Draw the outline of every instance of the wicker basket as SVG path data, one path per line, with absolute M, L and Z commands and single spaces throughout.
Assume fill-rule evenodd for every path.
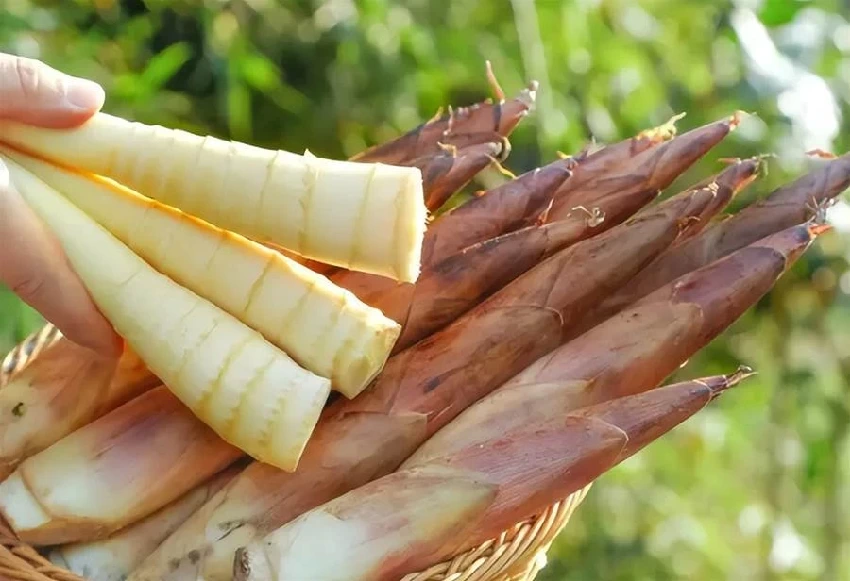
M 401 581 L 532 581 L 546 563 L 546 552 L 584 498 L 590 486 L 587 486 L 527 521 L 517 524 L 497 537 L 482 544 L 476 548 L 421 572 L 407 575 Z M 18 540 L 4 521 L 0 517 L 0 579 L 11 581 L 87 581 L 80 577 L 52 564 L 34 549 Z M 5 385 L 11 376 L 20 371 L 48 345 L 60 336 L 55 327 L 48 324 L 18 345 L 6 355 L 0 368 L 0 386 Z

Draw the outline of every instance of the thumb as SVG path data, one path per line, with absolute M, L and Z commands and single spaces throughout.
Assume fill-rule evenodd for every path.
M 37 60 L 0 53 L 0 119 L 6 119 L 28 124 L 54 128 L 67 128 L 83 123 L 103 106 L 105 95 L 103 90 L 96 82 L 66 75 Z
M 70 340 L 107 356 L 120 354 L 122 343 L 112 327 L 99 311 L 82 283 L 71 267 L 57 239 L 44 225 L 15 189 L 10 180 L 8 169 L 0 159 L 0 240 L 4 241 L 0 249 L 0 280 L 23 300 L 59 329 Z

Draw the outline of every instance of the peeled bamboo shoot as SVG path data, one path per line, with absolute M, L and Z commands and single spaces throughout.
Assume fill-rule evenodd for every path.
M 253 457 L 284 470 L 294 470 L 329 395 L 330 381 L 305 370 L 261 335 L 228 313 L 155 270 L 105 229 L 61 195 L 6 157 L 5 161 L 14 184 L 29 205 L 58 238 L 71 264 L 91 294 L 95 303 L 148 368 L 190 409 L 224 439 Z
M 439 149 L 435 152 L 404 163 L 421 168 L 423 178 L 423 189 L 427 208 L 436 209 L 442 205 L 448 197 L 468 183 L 472 178 L 496 159 L 502 160 L 509 154 L 510 145 L 506 138 L 500 138 L 458 149 L 447 147 Z M 313 270 L 330 277 L 351 275 L 355 274 L 359 275 L 359 285 L 373 287 L 375 292 L 398 285 L 411 285 L 381 276 L 347 270 L 304 259 L 287 251 L 283 252 Z M 426 231 L 423 241 L 428 238 L 430 231 Z
M 135 191 L 221 227 L 260 241 L 273 242 L 304 257 L 351 269 L 378 274 L 406 282 L 414 282 L 419 274 L 421 248 L 427 215 L 423 197 L 421 173 L 418 168 L 333 160 L 272 150 L 161 127 L 132 122 L 100 112 L 78 128 L 58 130 L 34 127 L 9 121 L 0 122 L 2 140 L 24 151 L 66 166 L 111 178 Z
M 377 375 L 387 359 L 400 332 L 400 326 L 376 309 L 366 305 L 352 293 L 335 285 L 328 279 L 262 245 L 194 218 L 98 176 L 80 174 L 22 154 L 6 151 L 6 155 L 71 201 L 157 270 L 236 317 L 281 349 L 307 370 L 331 380 L 331 387 L 353 398 Z

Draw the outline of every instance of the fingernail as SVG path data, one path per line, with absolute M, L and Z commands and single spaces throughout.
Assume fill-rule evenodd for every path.
M 103 106 L 105 99 L 105 93 L 102 87 L 98 84 L 92 81 L 75 77 L 69 77 L 65 98 L 67 102 L 71 107 L 90 111 L 97 111 Z

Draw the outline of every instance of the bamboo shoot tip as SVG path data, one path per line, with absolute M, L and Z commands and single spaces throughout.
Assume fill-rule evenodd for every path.
M 730 127 L 730 131 L 735 130 L 746 117 L 755 116 L 755 114 L 748 113 L 742 110 L 736 110 L 730 117 L 728 121 Z
M 738 385 L 743 381 L 757 374 L 752 368 L 746 365 L 740 365 L 735 372 L 724 376 L 721 381 L 710 386 L 711 392 L 711 399 L 715 398 L 727 390 Z

